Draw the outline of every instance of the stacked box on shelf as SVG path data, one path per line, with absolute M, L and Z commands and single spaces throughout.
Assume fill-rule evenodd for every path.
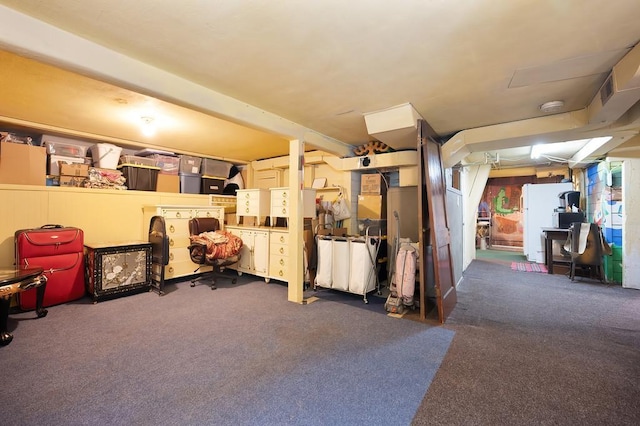
M 0 143 L 0 183 L 7 184 L 34 185 L 44 185 L 46 181 L 46 153 L 45 148 L 38 146 L 33 146 L 21 143 L 15 143 L 3 137 Z
M 123 155 L 120 159 L 121 164 L 118 167 L 122 172 L 126 180 L 125 184 L 129 190 L 151 191 L 155 191 L 157 186 L 157 179 L 160 168 L 156 166 L 156 162 L 153 158 L 128 155 Z
M 202 176 L 202 180 L 201 191 L 202 194 L 222 194 L 223 192 L 225 179 L 206 176 Z
M 87 147 L 83 145 L 68 143 L 59 142 L 45 141 L 45 146 L 47 150 L 47 154 L 64 156 L 69 157 L 76 157 L 85 158 L 87 151 Z
M 160 169 L 158 174 L 156 190 L 159 192 L 180 193 L 179 164 L 180 164 L 179 157 L 167 154 L 155 153 L 148 156 L 148 158 L 155 159 L 156 165 Z
M 122 148 L 109 143 L 99 143 L 91 146 L 91 151 L 94 167 L 106 169 L 115 169 L 117 168 Z
M 179 171 L 180 160 L 179 157 L 161 154 L 154 154 L 149 157 L 156 161 L 156 166 L 160 168 L 160 174 L 178 175 Z
M 60 168 L 61 164 L 87 164 L 86 153 L 87 155 L 87 147 L 82 145 L 62 142 L 54 142 L 45 140 L 44 144 L 47 154 L 47 173 L 49 180 L 55 184 L 59 184 L 59 180 L 58 177 L 62 175 L 68 176 L 61 172 Z M 66 186 L 79 186 L 74 184 L 69 184 L 70 180 L 68 179 L 62 179 L 66 181 Z
M 224 161 L 206 158 L 202 160 L 201 170 L 202 178 L 202 194 L 223 194 L 224 183 L 228 176 L 231 168 L 233 164 Z
M 179 159 L 179 168 L 180 192 L 182 193 L 201 194 L 201 176 L 200 169 L 202 158 L 185 155 L 180 155 Z
M 225 161 L 207 158 L 202 159 L 201 174 L 205 176 L 226 179 L 228 176 L 230 171 L 233 164 Z
M 89 165 L 82 163 L 60 163 L 59 186 L 74 187 L 86 187 L 89 176 Z

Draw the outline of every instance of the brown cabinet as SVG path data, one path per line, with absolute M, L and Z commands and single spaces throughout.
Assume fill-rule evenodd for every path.
M 87 290 L 95 302 L 102 298 L 122 295 L 139 290 L 150 288 L 151 280 L 152 246 L 147 242 L 122 242 L 124 243 L 85 244 L 86 268 L 86 278 Z

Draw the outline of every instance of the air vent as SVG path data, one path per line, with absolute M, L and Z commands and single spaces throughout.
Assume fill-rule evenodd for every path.
M 609 99 L 610 99 L 614 92 L 614 86 L 613 75 L 611 72 L 607 78 L 602 87 L 600 91 L 601 102 L 603 106 L 604 106 Z

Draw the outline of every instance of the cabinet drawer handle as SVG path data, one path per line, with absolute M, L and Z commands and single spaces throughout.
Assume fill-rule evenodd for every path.
M 174 241 L 175 240 L 171 239 L 169 241 L 169 246 L 173 246 L 174 245 Z
M 285 240 L 284 236 L 280 236 L 280 242 L 283 243 L 285 242 Z
M 247 213 L 249 213 L 250 209 L 248 208 L 246 208 L 245 211 Z
M 287 192 L 283 192 L 282 194 L 283 198 L 287 198 L 288 194 Z
M 282 246 L 279 250 L 281 255 L 282 254 L 284 253 L 284 249 Z
M 169 273 L 173 274 L 172 273 L 174 272 L 174 268 L 170 266 L 168 269 Z
M 181 213 L 180 212 L 176 212 L 176 218 L 181 218 Z
M 286 214 L 287 212 L 286 208 L 283 208 L 282 211 L 283 214 Z
M 250 196 L 247 192 L 245 195 L 245 199 L 246 197 L 247 199 L 251 197 Z
M 283 272 L 281 269 L 279 272 L 279 276 L 283 277 L 281 276 L 283 276 Z
M 174 253 L 170 253 L 169 256 L 169 260 L 172 261 L 174 260 Z
M 169 230 L 172 234 L 173 233 L 175 232 L 175 228 L 174 225 L 170 225 Z
M 211 217 L 211 212 L 206 212 L 206 217 Z
M 287 201 L 285 200 L 283 200 L 282 203 L 283 206 L 286 206 L 287 205 Z
M 283 267 L 284 265 L 284 259 L 280 259 L 280 262 L 279 262 Z

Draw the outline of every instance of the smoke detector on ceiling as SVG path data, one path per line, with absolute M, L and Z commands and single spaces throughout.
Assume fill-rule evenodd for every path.
M 554 113 L 560 111 L 564 106 L 564 101 L 558 100 L 554 101 L 551 101 L 543 103 L 539 108 L 541 112 L 546 113 Z

